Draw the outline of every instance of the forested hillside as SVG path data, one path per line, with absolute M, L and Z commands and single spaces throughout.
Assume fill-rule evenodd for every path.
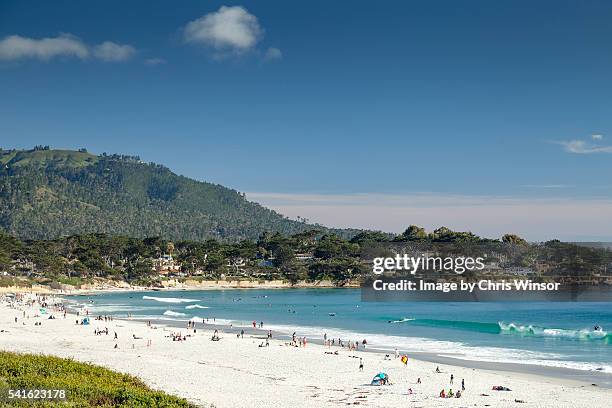
M 46 147 L 38 146 L 31 150 L 0 150 L 0 229 L 22 239 L 50 239 L 66 235 L 90 233 L 103 233 L 136 237 L 162 236 L 176 240 L 201 240 L 211 238 L 226 240 L 254 239 L 264 232 L 269 231 L 291 234 L 310 229 L 312 225 L 287 219 L 278 213 L 245 199 L 243 194 L 219 185 L 197 181 L 175 174 L 162 165 L 142 162 L 138 157 L 115 155 L 93 155 L 84 151 L 53 150 Z M 351 235 L 351 231 L 336 231 L 343 235 Z

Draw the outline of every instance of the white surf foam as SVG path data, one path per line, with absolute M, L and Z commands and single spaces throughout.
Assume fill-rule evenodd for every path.
M 170 310 L 166 310 L 163 314 L 163 315 L 168 316 L 174 316 L 178 317 L 183 316 L 187 316 L 184 313 L 176 312 Z
M 389 321 L 389 323 L 401 323 L 410 321 L 414 321 L 416 319 L 412 318 L 404 318 L 397 320 Z
M 612 366 L 607 363 L 592 363 L 561 360 L 562 355 L 548 352 L 537 352 L 519 349 L 496 347 L 478 347 L 470 346 L 460 342 L 437 340 L 425 338 L 396 336 L 348 331 L 343 329 L 323 327 L 275 325 L 267 325 L 267 328 L 287 334 L 295 332 L 298 337 L 305 336 L 309 338 L 322 339 L 326 332 L 328 340 L 341 338 L 343 342 L 367 340 L 367 348 L 385 351 L 392 351 L 396 348 L 405 353 L 417 352 L 428 353 L 446 357 L 472 361 L 507 363 L 514 363 L 519 362 L 523 364 L 553 367 L 568 368 L 585 371 L 596 371 L 612 373 Z
M 586 340 L 598 340 L 605 339 L 610 333 L 601 329 L 577 329 L 579 330 L 539 327 L 532 325 L 522 325 L 514 323 L 509 323 L 499 322 L 498 324 L 503 333 L 514 333 L 526 336 L 545 337 L 553 337 Z
M 188 303 L 197 302 L 200 300 L 194 299 L 179 298 L 163 297 L 143 296 L 144 301 L 145 300 L 152 300 L 165 303 Z

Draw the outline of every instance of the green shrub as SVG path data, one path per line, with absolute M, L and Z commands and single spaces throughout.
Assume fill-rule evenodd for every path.
M 72 360 L 49 356 L 0 352 L 0 406 L 29 407 L 180 407 L 192 408 L 196 407 L 183 399 L 150 389 L 138 378 L 125 374 L 118 373 L 92 364 L 76 362 Z M 67 397 L 66 401 L 40 401 L 30 402 L 26 400 L 8 400 L 8 389 L 66 389 Z
M 28 280 L 25 280 L 12 277 L 11 277 L 4 276 L 0 277 L 0 287 L 9 287 L 13 286 L 22 287 L 30 287 L 32 286 L 32 282 Z

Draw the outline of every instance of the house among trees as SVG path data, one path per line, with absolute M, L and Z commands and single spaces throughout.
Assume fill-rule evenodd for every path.
M 175 261 L 172 255 L 167 254 L 163 254 L 162 256 L 153 260 L 153 270 L 157 272 L 161 275 L 167 275 L 177 273 L 181 271 L 181 265 Z
M 18 258 L 17 261 L 16 259 L 11 267 L 12 271 L 13 270 L 25 272 L 32 273 L 36 270 L 36 264 L 32 261 L 28 259 Z
M 296 253 L 295 255 L 295 259 L 299 261 L 308 261 L 313 259 L 313 254 L 309 253 Z

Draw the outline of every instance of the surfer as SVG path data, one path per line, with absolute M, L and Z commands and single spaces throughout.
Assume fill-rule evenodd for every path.
M 598 325 L 595 325 L 593 329 L 595 330 L 593 331 L 602 331 L 602 327 Z

